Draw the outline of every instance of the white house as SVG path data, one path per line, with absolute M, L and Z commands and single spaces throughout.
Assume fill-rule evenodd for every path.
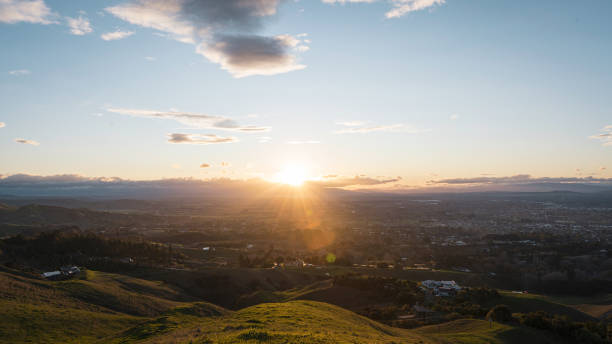
M 451 296 L 456 294 L 461 288 L 454 280 L 448 281 L 444 281 L 426 280 L 421 282 L 421 286 L 423 290 L 432 292 L 436 296 Z
M 44 272 L 42 275 L 43 278 L 49 278 L 59 276 L 62 274 L 60 271 L 53 271 L 49 272 Z

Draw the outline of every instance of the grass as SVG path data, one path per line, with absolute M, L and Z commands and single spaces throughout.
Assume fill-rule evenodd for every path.
M 512 326 L 504 324 L 492 323 L 484 320 L 462 319 L 438 325 L 434 325 L 423 327 L 413 331 L 427 337 L 433 343 L 447 344 L 454 343 L 487 344 L 491 343 L 508 344 L 513 343 L 530 344 L 565 343 L 560 339 L 555 337 L 548 333 L 520 326 Z
M 178 301 L 181 297 L 179 293 L 160 283 L 113 274 L 87 271 L 85 277 L 81 279 L 74 279 L 55 283 L 55 287 L 72 297 L 79 299 L 87 303 L 101 306 L 122 313 L 139 316 L 156 316 L 185 303 Z
M 70 308 L 59 308 L 54 306 L 26 304 L 21 302 L 0 300 L 0 343 L 9 343 L 13 344 L 24 343 L 92 343 L 102 338 L 137 324 L 141 319 L 132 316 Z
M 215 343 L 219 344 L 238 343 L 396 343 L 416 343 L 427 344 L 444 343 L 475 344 L 484 343 L 501 344 L 521 342 L 523 344 L 560 342 L 546 333 L 518 326 L 493 324 L 480 320 L 460 320 L 437 326 L 432 326 L 411 330 L 392 328 L 329 303 L 294 299 L 329 289 L 329 280 L 279 292 L 252 296 L 259 299 L 270 298 L 278 302 L 258 304 L 232 312 L 209 303 L 190 300 L 182 291 L 163 283 L 96 271 L 87 271 L 78 278 L 59 282 L 44 281 L 23 273 L 19 274 L 6 270 L 0 271 L 0 343 L 97 343 L 101 344 L 154 343 L 164 344 L 177 343 Z M 549 307 L 560 305 L 531 294 L 503 294 L 503 302 L 518 305 L 543 301 Z
M 158 282 L 146 281 L 115 274 L 87 271 L 78 278 L 66 281 L 54 282 L 41 280 L 23 273 L 18 274 L 6 269 L 0 272 L 0 343 L 91 343 L 133 327 L 150 319 L 149 316 L 170 312 L 186 314 L 194 318 L 210 313 L 221 314 L 221 308 L 212 305 L 208 311 L 201 304 L 176 301 L 182 297 L 180 293 Z
M 458 320 L 440 325 L 428 326 L 413 330 L 392 328 L 339 307 L 324 303 L 312 301 L 290 301 L 290 302 L 262 304 L 204 319 L 176 319 L 162 317 L 134 330 L 130 330 L 104 343 L 164 343 L 214 343 L 218 344 L 241 343 L 266 343 L 270 344 L 291 343 L 316 344 L 339 343 L 396 343 L 444 344 L 448 343 L 467 344 L 507 344 L 519 342 L 523 344 L 564 343 L 548 333 L 520 326 L 514 326 L 494 323 L 490 325 L 487 321 L 468 319 Z
M 555 297 L 529 293 L 523 294 L 501 291 L 502 298 L 495 303 L 508 305 L 513 312 L 521 312 L 523 313 L 539 311 L 544 311 L 553 314 L 565 315 L 576 321 L 595 321 L 596 316 L 583 311 L 578 308 L 574 305 L 569 304 L 568 300 L 587 302 L 598 302 L 598 298 L 580 298 L 582 299 L 573 298 Z

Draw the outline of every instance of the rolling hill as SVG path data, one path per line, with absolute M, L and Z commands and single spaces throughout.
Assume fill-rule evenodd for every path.
M 489 323 L 481 320 L 462 319 L 437 326 L 431 326 L 410 330 L 390 327 L 356 314 L 346 309 L 328 303 L 306 300 L 263 303 L 233 311 L 194 299 L 182 290 L 166 283 L 140 279 L 117 274 L 87 271 L 78 278 L 56 282 L 44 281 L 25 273 L 3 269 L 0 272 L 0 343 L 259 343 L 476 343 L 514 343 L 518 340 L 524 343 L 560 343 L 551 334 L 523 327 Z M 300 289 L 289 290 L 284 294 L 273 294 L 274 301 L 292 300 L 330 287 L 327 283 L 322 282 Z

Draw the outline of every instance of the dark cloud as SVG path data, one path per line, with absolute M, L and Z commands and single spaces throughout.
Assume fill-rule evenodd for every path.
M 249 31 L 261 29 L 264 18 L 276 14 L 277 8 L 281 1 L 277 0 L 191 0 L 183 2 L 181 9 L 181 16 L 186 19 L 204 29 L 210 29 L 211 27 L 217 30 L 240 31 Z
M 180 41 L 197 45 L 197 52 L 216 63 L 236 77 L 243 77 L 251 75 L 269 75 L 283 73 L 304 68 L 297 60 L 295 53 L 308 50 L 307 41 L 299 38 L 303 35 L 294 36 L 286 35 L 272 36 L 268 37 L 256 35 L 276 12 L 282 0 L 137 0 L 106 8 L 109 13 L 133 24 L 151 28 L 161 31 Z
M 305 68 L 305 66 L 297 63 L 295 56 L 289 53 L 291 49 L 297 46 L 300 41 L 293 37 L 286 35 L 271 37 L 252 35 L 222 35 L 216 37 L 214 42 L 210 44 L 198 47 L 198 52 L 214 62 L 220 64 L 223 69 L 227 70 L 235 76 L 240 77 L 252 75 L 269 75 L 282 73 Z
M 177 133 L 168 134 L 168 142 L 175 144 L 192 144 L 205 145 L 210 144 L 229 143 L 238 142 L 238 139 L 234 137 L 222 137 L 212 134 L 189 134 Z
M 219 179 L 202 180 L 189 178 L 166 179 L 146 181 L 137 181 L 118 178 L 90 178 L 72 174 L 66 175 L 40 176 L 21 174 L 0 177 L 0 194 L 7 195 L 37 197 L 44 196 L 55 197 L 59 196 L 66 197 L 92 197 L 111 198 L 134 197 L 143 199 L 148 198 L 159 198 L 191 196 L 195 197 L 212 196 L 235 196 L 240 197 L 257 194 L 257 190 L 270 185 L 262 180 L 241 180 Z

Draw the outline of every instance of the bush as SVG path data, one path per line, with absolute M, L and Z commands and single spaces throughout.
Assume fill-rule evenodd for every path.
M 272 339 L 271 335 L 264 331 L 252 330 L 250 330 L 250 331 L 242 333 L 243 334 L 238 335 L 238 339 L 245 340 L 247 340 L 268 341 Z
M 497 322 L 501 322 L 503 323 L 512 321 L 512 313 L 509 307 L 505 305 L 497 305 L 494 307 L 487 313 L 486 318 Z

